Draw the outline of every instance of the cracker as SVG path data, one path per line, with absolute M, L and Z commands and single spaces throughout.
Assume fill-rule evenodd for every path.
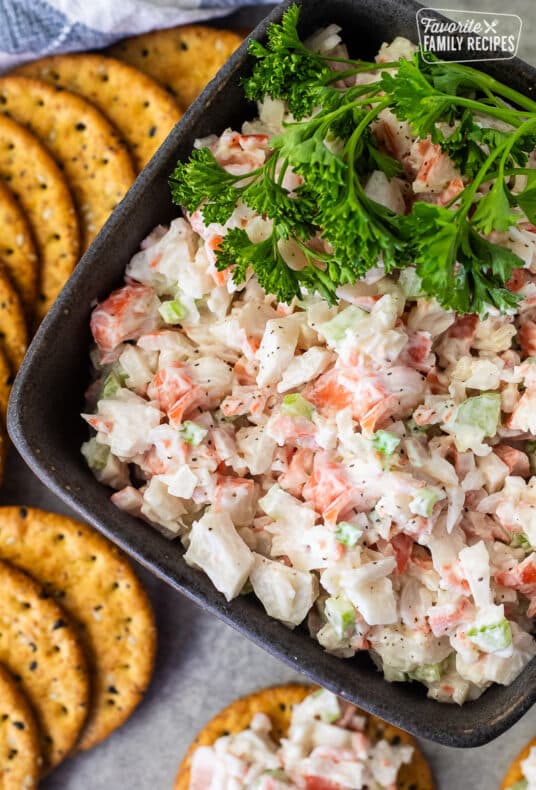
M 75 94 L 58 89 L 44 82 L 25 77 L 5 76 L 0 79 L 0 109 L 31 130 L 54 156 L 64 173 L 73 194 L 81 225 L 82 248 L 86 249 L 115 207 L 125 195 L 135 177 L 132 161 L 125 145 L 112 125 L 94 106 Z
M 6 418 L 9 398 L 14 377 L 7 356 L 0 345 L 0 425 L 6 425 L 7 423 Z M 0 443 L 0 461 L 2 457 L 2 446 Z
M 38 264 L 37 252 L 30 226 L 23 210 L 10 189 L 0 180 L 0 260 L 4 265 L 12 280 L 22 301 L 28 316 L 32 314 L 37 294 Z M 0 169 L 0 179 L 2 175 Z
M 155 81 L 137 69 L 121 61 L 95 54 L 53 55 L 27 64 L 15 70 L 15 74 L 40 79 L 78 94 L 90 101 L 111 120 L 126 142 L 137 170 L 141 171 L 178 121 L 182 114 L 173 98 Z
M 536 738 L 534 738 L 523 750 L 516 758 L 510 767 L 501 784 L 501 790 L 509 790 L 518 782 L 524 778 L 522 773 L 521 764 L 529 755 L 531 748 L 536 747 Z
M 24 311 L 21 300 L 5 269 L 0 266 L 0 343 L 5 353 L 13 372 L 17 371 L 23 360 L 28 345 L 28 335 Z
M 126 39 L 114 45 L 108 50 L 110 55 L 125 61 L 138 68 L 164 85 L 177 100 L 183 111 L 193 102 L 241 43 L 243 39 L 238 33 L 199 25 L 191 25 L 160 30 Z
M 130 564 L 118 549 L 101 535 L 87 526 L 66 517 L 29 508 L 1 507 L 0 512 L 0 556 L 31 572 L 51 595 L 55 597 L 81 627 L 80 635 L 89 660 L 92 677 L 92 700 L 88 720 L 79 745 L 79 749 L 87 749 L 102 740 L 125 721 L 143 697 L 152 675 L 156 643 L 156 630 L 151 605 Z
M 79 227 L 72 197 L 64 177 L 51 155 L 33 134 L 16 122 L 0 114 L 0 178 L 6 181 L 23 208 L 33 232 L 39 258 L 39 294 L 35 307 L 38 317 L 42 318 L 57 296 L 78 260 L 79 250 Z
M 17 678 L 35 714 L 40 731 L 40 741 L 45 771 L 58 764 L 74 746 L 87 715 L 89 692 L 89 678 L 84 654 L 74 628 L 69 623 L 66 614 L 55 602 L 45 596 L 42 588 L 26 574 L 5 562 L 0 563 L 0 661 Z
M 33 790 L 37 787 L 40 765 L 40 749 L 37 725 L 28 703 L 13 676 L 0 666 L 0 790 Z
M 296 684 L 288 684 L 264 689 L 237 700 L 219 713 L 207 723 L 190 746 L 180 766 L 175 781 L 174 790 L 188 790 L 190 779 L 190 769 L 193 752 L 200 746 L 211 745 L 222 735 L 239 733 L 247 728 L 256 713 L 266 713 L 272 721 L 271 737 L 277 742 L 286 735 L 291 722 L 292 706 L 301 702 L 318 687 Z M 374 741 L 384 738 L 392 742 L 408 744 L 414 747 L 414 755 L 411 763 L 400 770 L 397 785 L 398 790 L 431 790 L 435 787 L 429 767 L 412 736 L 399 729 L 363 712 L 367 720 L 366 733 Z

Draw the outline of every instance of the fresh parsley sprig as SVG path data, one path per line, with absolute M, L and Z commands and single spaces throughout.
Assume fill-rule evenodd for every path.
M 312 52 L 298 35 L 299 7 L 291 6 L 279 25 L 271 25 L 266 46 L 253 42 L 250 49 L 257 63 L 243 85 L 248 99 L 261 100 L 267 96 L 285 101 L 293 117 L 270 143 L 271 152 L 264 165 L 244 175 L 232 175 L 220 166 L 208 148 L 195 151 L 187 163 L 179 163 L 170 180 L 173 200 L 191 212 L 201 208 L 205 222 L 225 225 L 240 201 L 272 222 L 270 238 L 254 244 L 243 229 L 230 228 L 217 251 L 217 269 L 232 268 L 234 280 L 240 285 L 253 270 L 264 288 L 283 302 L 301 295 L 301 290 L 318 291 L 333 303 L 339 286 L 353 282 L 381 262 L 388 273 L 414 262 L 425 293 L 438 299 L 444 307 L 462 312 L 485 312 L 491 306 L 504 310 L 514 309 L 518 297 L 505 287 L 514 269 L 524 264 L 513 252 L 485 238 L 493 231 L 504 231 L 525 217 L 536 222 L 536 172 L 529 167 L 529 156 L 536 144 L 536 103 L 494 79 L 463 64 L 428 63 L 421 55 L 393 64 L 374 64 Z M 416 201 L 408 215 L 400 217 L 368 197 L 366 184 L 373 171 L 381 170 L 388 179 L 401 175 L 401 165 L 379 146 L 373 129 L 380 113 L 388 108 L 409 125 L 415 135 L 439 145 L 458 167 L 466 180 L 462 192 L 445 206 Z M 287 264 L 281 246 L 290 240 L 301 253 L 305 264 L 298 270 Z M 347 78 L 364 71 L 380 70 L 377 81 L 361 85 Z M 291 192 L 284 186 L 286 173 L 292 171 L 302 182 Z M 522 192 L 515 190 L 512 177 L 525 175 L 526 185 Z M 325 243 L 325 252 L 318 252 L 318 239 Z M 488 188 L 484 194 L 477 192 L 485 182 Z

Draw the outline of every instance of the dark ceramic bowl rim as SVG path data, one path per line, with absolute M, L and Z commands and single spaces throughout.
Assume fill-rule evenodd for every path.
M 68 387 L 70 370 L 84 376 L 79 357 L 88 351 L 87 323 L 92 301 L 110 291 L 135 248 L 133 239 L 144 238 L 138 224 L 148 212 L 158 217 L 157 208 L 144 206 L 144 199 L 158 198 L 178 148 L 188 149 L 209 108 L 226 115 L 222 105 L 227 94 L 233 96 L 233 80 L 247 61 L 246 44 L 240 48 L 184 116 L 125 197 L 82 260 L 36 334 L 13 387 L 8 416 L 8 432 L 25 461 L 45 485 L 88 521 L 152 572 L 283 661 L 310 678 L 377 715 L 421 737 L 451 746 L 474 747 L 488 742 L 510 728 L 536 701 L 536 659 L 509 688 L 493 687 L 479 701 L 468 703 L 461 709 L 427 700 L 415 684 L 387 684 L 363 657 L 345 661 L 328 655 L 301 629 L 290 631 L 267 615 L 251 597 L 242 597 L 228 604 L 203 575 L 185 566 L 176 547 L 144 523 L 115 509 L 109 502 L 109 490 L 99 485 L 81 463 L 76 436 L 78 425 L 71 420 L 81 407 L 81 391 Z M 332 0 L 329 11 L 323 9 L 321 0 L 301 0 L 315 26 L 331 21 L 337 13 L 349 14 L 359 33 L 364 17 L 376 38 L 404 34 L 408 35 L 418 4 L 401 0 Z M 536 85 L 535 70 L 516 59 L 508 63 L 508 83 L 527 92 Z M 292 0 L 286 0 L 257 27 L 251 37 L 263 40 L 268 23 L 278 20 Z M 114 251 L 120 256 L 120 234 L 132 248 L 119 270 L 113 260 Z M 485 70 L 498 72 L 495 66 L 487 64 Z M 93 279 L 106 284 L 93 288 Z

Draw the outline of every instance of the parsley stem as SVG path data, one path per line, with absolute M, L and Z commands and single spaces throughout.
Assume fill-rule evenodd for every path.
M 536 174 L 536 170 L 532 168 L 524 167 L 512 167 L 510 168 L 505 168 L 504 173 L 504 177 L 515 176 L 530 175 L 534 177 Z M 487 173 L 486 177 L 482 183 L 486 183 L 495 180 L 498 176 L 498 171 L 492 171 L 491 173 Z
M 362 73 L 367 73 L 373 71 L 397 69 L 399 65 L 398 61 L 395 62 L 381 63 L 368 63 L 359 65 L 353 68 L 341 72 L 334 71 L 333 77 L 328 82 L 328 83 L 343 79 Z M 356 63 L 356 61 L 344 61 L 350 63 Z
M 532 112 L 536 112 L 536 102 L 523 94 L 488 75 L 471 67 L 460 64 L 449 64 L 449 68 L 453 71 L 466 76 L 471 82 L 479 87 L 489 95 L 497 94 L 509 100 L 516 105 Z
M 516 122 L 526 117 L 528 111 L 520 111 L 512 109 L 505 110 L 487 105 L 480 101 L 474 100 L 464 97 L 445 94 L 442 98 L 443 101 L 449 100 L 452 103 L 498 119 L 515 126 Z
M 536 117 L 528 120 L 519 127 L 509 138 L 505 145 L 504 151 L 499 164 L 497 180 L 504 181 L 504 174 L 507 161 L 513 147 L 519 138 L 536 126 Z
M 398 61 L 387 62 L 383 63 L 369 62 L 361 60 L 355 59 L 338 58 L 327 55 L 322 55 L 321 59 L 327 62 L 340 63 L 344 63 L 355 67 L 353 74 L 354 73 L 367 72 L 376 70 L 397 68 L 399 64 Z
M 495 149 L 487 158 L 471 183 L 460 193 L 447 204 L 447 207 L 462 198 L 461 206 L 456 210 L 456 214 L 465 215 L 468 211 L 478 190 L 483 183 L 491 180 L 504 179 L 505 173 L 505 166 L 509 155 L 516 141 L 534 126 L 536 126 L 536 116 L 526 121 L 513 132 L 503 145 Z M 497 172 L 493 175 L 488 172 L 491 164 L 501 156 Z M 536 172 L 527 168 L 528 172 Z
M 485 161 L 471 183 L 457 196 L 457 200 L 462 196 L 461 206 L 457 209 L 456 214 L 462 216 L 466 215 L 480 186 L 484 182 L 486 173 L 493 162 L 503 153 L 505 145 L 499 147 L 492 152 Z
M 380 98 L 379 103 L 368 112 L 362 119 L 345 145 L 345 151 L 348 155 L 348 159 L 353 168 L 355 157 L 355 153 L 360 137 L 368 126 L 377 116 L 382 110 L 390 106 L 391 102 L 391 98 Z
M 294 240 L 298 246 L 304 253 L 308 260 L 319 260 L 324 262 L 328 262 L 333 259 L 333 255 L 328 253 L 323 253 L 319 251 L 315 250 L 311 250 L 304 241 L 298 238 L 299 237 L 294 237 Z

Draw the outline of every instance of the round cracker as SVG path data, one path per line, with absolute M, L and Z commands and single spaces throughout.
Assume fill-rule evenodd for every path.
M 18 200 L 28 219 L 36 242 L 39 259 L 39 293 L 35 308 L 39 319 L 43 317 L 59 293 L 75 266 L 79 255 L 79 227 L 73 200 L 65 179 L 50 153 L 27 129 L 0 113 L 0 177 L 6 181 Z
M 13 371 L 16 372 L 22 363 L 27 349 L 28 341 L 28 335 L 25 315 L 21 300 L 5 269 L 0 266 L 0 343 L 7 357 Z
M 39 735 L 35 719 L 27 701 L 12 675 L 0 665 L 0 790 L 34 790 L 37 786 L 41 760 L 40 753 Z
M 523 750 L 515 759 L 505 776 L 501 785 L 501 790 L 510 790 L 518 782 L 524 778 L 521 763 L 528 757 L 530 752 L 533 747 L 536 747 L 536 736 Z
M 110 48 L 108 53 L 138 68 L 164 85 L 176 99 L 180 107 L 184 110 L 193 102 L 241 43 L 243 39 L 238 33 L 199 25 L 190 25 L 171 28 L 152 32 L 123 40 Z
M 73 194 L 81 225 L 82 247 L 86 248 L 106 221 L 111 212 L 124 196 L 135 178 L 134 168 L 127 148 L 112 125 L 93 105 L 71 92 L 58 89 L 43 81 L 17 76 L 0 77 L 0 109 L 33 132 L 54 156 L 64 173 Z
M 176 102 L 156 81 L 129 65 L 118 60 L 95 54 L 54 55 L 29 63 L 18 69 L 13 73 L 46 81 L 78 94 L 90 101 L 111 120 L 126 142 L 138 172 L 144 167 L 178 121 L 182 114 Z
M 46 595 L 40 585 L 22 571 L 2 561 L 0 567 L 0 660 L 17 678 L 34 711 L 40 731 L 40 740 L 45 770 L 52 768 L 64 759 L 75 744 L 87 716 L 89 693 L 89 676 L 83 651 L 75 630 L 68 620 L 64 610 Z
M 27 316 L 31 315 L 33 311 L 37 294 L 38 264 L 37 252 L 30 226 L 21 206 L 10 189 L 0 180 L 0 260 L 7 270 L 23 303 Z M 0 166 L 0 179 L 3 174 Z
M 78 746 L 84 751 L 104 739 L 127 719 L 141 700 L 152 676 L 156 645 L 156 629 L 151 605 L 146 593 L 129 563 L 117 547 L 91 528 L 67 517 L 30 508 L 2 507 L 0 511 L 0 556 L 31 572 L 51 595 L 55 597 L 81 627 L 80 634 L 89 661 L 92 678 L 92 699 L 87 723 Z
M 265 713 L 271 719 L 272 727 L 271 736 L 277 742 L 286 736 L 291 722 L 292 706 L 301 702 L 319 687 L 300 684 L 288 684 L 264 689 L 239 699 L 232 703 L 209 721 L 193 741 L 179 767 L 173 790 L 189 790 L 191 761 L 197 747 L 211 745 L 219 738 L 228 734 L 236 734 L 249 727 L 254 714 Z M 429 765 L 411 735 L 368 714 L 358 710 L 359 714 L 366 717 L 366 734 L 374 741 L 384 738 L 395 744 L 400 743 L 413 746 L 414 751 L 411 764 L 401 767 L 397 781 L 397 790 L 433 790 L 435 786 L 432 777 Z

